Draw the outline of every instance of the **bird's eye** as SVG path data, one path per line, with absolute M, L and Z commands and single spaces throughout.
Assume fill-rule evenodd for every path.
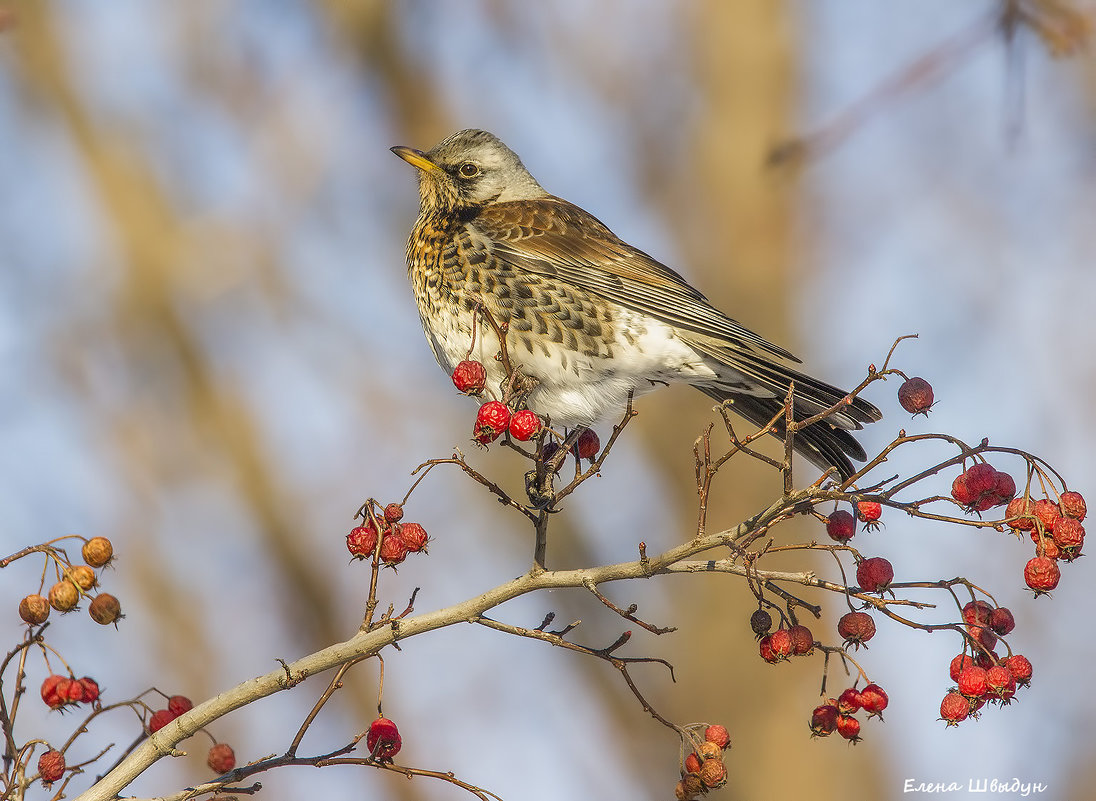
M 458 169 L 460 176 L 464 178 L 472 178 L 478 175 L 480 171 L 479 167 L 474 163 L 469 161 L 461 164 Z

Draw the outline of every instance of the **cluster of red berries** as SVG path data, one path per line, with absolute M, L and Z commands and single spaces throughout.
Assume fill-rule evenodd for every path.
M 86 676 L 79 679 L 73 677 L 54 674 L 47 677 L 43 682 L 40 689 L 40 694 L 44 703 L 51 709 L 58 709 L 83 703 L 93 704 L 98 701 L 100 693 L 98 684 L 93 678 Z
M 688 801 L 726 784 L 727 770 L 722 758 L 722 752 L 730 746 L 728 730 L 723 726 L 718 724 L 704 726 L 704 739 L 683 761 L 680 779 L 675 788 L 675 798 L 679 801 Z
M 391 720 L 384 717 L 379 717 L 372 722 L 366 736 L 366 745 L 372 757 L 379 762 L 391 762 L 393 757 L 399 752 L 402 746 L 402 739 L 395 723 Z
M 874 501 L 859 501 L 856 506 L 856 516 L 847 510 L 837 509 L 826 518 L 826 527 L 828 536 L 835 541 L 842 544 L 847 543 L 856 534 L 856 524 L 858 519 L 865 524 L 865 530 L 870 531 L 881 526 L 882 505 Z
M 188 697 L 180 695 L 173 695 L 168 700 L 167 707 L 156 711 L 151 715 L 148 721 L 148 728 L 150 733 L 155 733 L 194 707 L 193 703 Z
M 1059 560 L 1071 562 L 1081 555 L 1085 533 L 1082 523 L 1088 510 L 1082 494 L 1068 490 L 1059 496 L 1057 504 L 1048 498 L 1033 500 L 1027 494 L 1014 498 L 1006 507 L 1006 522 L 1014 532 L 1028 531 L 1035 546 L 1035 556 L 1026 564 L 1024 574 L 1026 583 L 1038 595 L 1054 590 L 1060 579 Z
M 98 536 L 87 540 L 81 549 L 85 565 L 70 565 L 60 551 L 52 551 L 57 559 L 65 565 L 61 580 L 52 585 L 45 596 L 38 593 L 28 595 L 21 599 L 19 606 L 19 614 L 22 620 L 29 625 L 42 625 L 49 617 L 51 608 L 63 614 L 75 610 L 82 597 L 86 597 L 99 583 L 94 569 L 105 567 L 113 558 L 113 546 L 109 539 Z M 88 611 L 93 620 L 103 625 L 115 623 L 122 617 L 120 605 L 116 597 L 107 593 L 100 593 L 92 598 Z
M 758 608 L 751 617 L 750 625 L 758 639 L 759 651 L 761 658 L 772 664 L 787 660 L 791 656 L 809 655 L 813 650 L 815 644 L 813 635 L 809 628 L 798 623 L 788 628 L 781 627 L 770 633 L 773 621 L 771 615 L 763 609 Z
M 946 694 L 941 704 L 941 717 L 950 727 L 976 714 L 988 701 L 1006 705 L 1011 701 L 1018 687 L 1028 685 L 1032 676 L 1032 665 L 1026 657 L 1016 654 L 1000 658 L 994 650 L 999 636 L 1010 634 L 1015 626 L 1015 618 L 1006 607 L 994 607 L 984 600 L 974 600 L 963 606 L 962 615 L 968 636 L 975 645 L 973 656 L 963 652 L 952 659 L 949 669 L 950 678 L 958 685 Z
M 481 445 L 486 445 L 494 441 L 508 431 L 513 440 L 528 441 L 537 435 L 543 427 L 541 420 L 535 413 L 526 409 L 512 412 L 507 405 L 498 401 L 489 401 L 480 406 L 473 431 L 473 439 Z M 451 376 L 454 385 L 461 393 L 478 396 L 484 391 L 486 380 L 486 369 L 481 362 L 473 360 L 465 360 L 458 363 Z
M 847 688 L 835 699 L 831 698 L 814 709 L 810 723 L 810 729 L 813 736 L 823 737 L 828 736 L 835 731 L 854 744 L 860 740 L 861 723 L 854 715 L 861 710 L 867 712 L 869 717 L 876 716 L 882 719 L 882 714 L 889 702 L 889 696 L 879 685 L 872 683 L 859 690 L 854 687 Z
M 392 566 L 402 563 L 409 553 L 426 552 L 429 538 L 425 530 L 420 524 L 412 522 L 401 522 L 403 515 L 403 508 L 401 504 L 391 503 L 384 507 L 383 513 L 375 517 L 363 513 L 366 517 L 365 523 L 352 529 L 346 537 L 346 546 L 351 555 L 358 559 L 368 559 L 377 554 L 383 563 Z
M 986 462 L 978 462 L 959 475 L 953 482 L 951 493 L 953 499 L 968 511 L 982 512 L 993 507 L 1008 504 L 1016 496 L 1016 484 L 1011 475 L 998 471 Z

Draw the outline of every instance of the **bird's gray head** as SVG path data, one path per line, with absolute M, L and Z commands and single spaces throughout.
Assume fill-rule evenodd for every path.
M 426 153 L 403 146 L 393 147 L 392 152 L 419 169 L 420 197 L 423 209 L 469 207 L 491 202 L 501 202 L 544 197 L 547 193 L 528 172 L 517 155 L 494 135 L 482 130 L 468 129 L 452 134 Z

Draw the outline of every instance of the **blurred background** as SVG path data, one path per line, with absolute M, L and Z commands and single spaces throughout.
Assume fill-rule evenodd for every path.
M 418 209 L 413 171 L 387 151 L 395 143 L 427 148 L 457 128 L 484 127 L 507 141 L 546 188 L 590 210 L 621 236 L 676 268 L 732 316 L 803 357 L 811 373 L 850 387 L 905 333 L 894 366 L 932 381 L 939 402 L 930 418 L 913 420 L 897 406 L 894 380 L 869 392 L 886 417 L 861 437 L 876 451 L 904 427 L 1025 448 L 1047 458 L 1082 493 L 1096 486 L 1091 456 L 1096 225 L 1096 61 L 1080 45 L 1092 9 L 1053 0 L 824 0 L 464 2 L 302 0 L 5 2 L 0 18 L 0 552 L 70 534 L 110 536 L 120 557 L 106 581 L 128 615 L 117 630 L 95 627 L 82 614 L 54 621 L 49 634 L 79 675 L 97 676 L 109 701 L 152 687 L 201 699 L 353 633 L 361 619 L 369 571 L 349 562 L 342 539 L 364 499 L 399 500 L 417 463 L 468 447 L 475 404 L 457 395 L 428 352 L 405 277 L 404 243 Z M 1013 779 L 1047 785 L 1043 799 L 1091 796 L 1096 699 L 1079 681 L 1093 659 L 1089 560 L 1070 565 L 1054 597 L 1031 601 L 1021 575 L 1032 546 L 1000 533 L 931 526 L 884 513 L 885 529 L 857 540 L 864 553 L 890 557 L 901 581 L 969 576 L 1017 614 L 1013 648 L 1033 659 L 1035 683 L 1011 706 L 949 731 L 936 719 L 959 638 L 884 625 L 861 661 L 892 698 L 886 723 L 866 722 L 860 745 L 809 739 L 806 722 L 819 694 L 821 658 L 770 667 L 758 658 L 747 621 L 754 607 L 743 583 L 728 576 L 674 577 L 602 590 L 675 634 L 636 633 L 624 654 L 661 656 L 676 665 L 676 684 L 657 666 L 637 666 L 633 675 L 656 709 L 677 722 L 722 721 L 732 732 L 725 799 L 898 799 L 905 784 Z M 676 736 L 647 716 L 609 665 L 533 642 L 464 626 L 417 638 L 386 654 L 384 712 L 401 726 L 406 764 L 453 772 L 508 799 L 671 798 L 679 764 Z M 548 558 L 557 568 L 631 559 L 641 539 L 655 552 L 690 536 L 696 518 L 691 443 L 713 416 L 707 398 L 685 387 L 652 394 L 603 471 L 556 519 Z M 531 557 L 532 531 L 455 470 L 435 470 L 406 509 L 434 537 L 430 552 L 385 575 L 382 599 L 402 609 L 415 586 L 418 612 L 456 603 L 525 571 Z M 267 773 L 262 797 L 462 798 L 455 786 L 357 768 Z M 236 712 L 212 728 L 245 761 L 284 751 L 326 678 Z M 583 619 L 575 638 L 599 647 L 624 627 L 586 593 L 555 592 L 508 603 L 497 616 L 516 625 Z M 376 716 L 376 663 L 361 664 L 302 745 L 302 755 L 336 749 Z M 775 496 L 776 478 L 743 461 L 720 482 L 710 525 L 728 528 Z M 206 778 L 205 742 L 194 740 L 192 757 L 159 763 L 126 792 L 159 796 Z M 27 559 L 3 571 L 0 592 L 7 643 L 21 637 L 15 605 L 39 583 L 39 564 Z M 133 740 L 134 720 L 123 715 L 100 723 L 68 759 Z M 21 729 L 63 737 L 73 723 L 25 704 Z M 515 487 L 515 456 L 500 448 L 473 456 L 484 471 Z M 932 449 L 893 457 L 888 472 L 910 471 L 946 455 Z M 815 635 L 832 641 L 839 603 L 814 596 L 827 607 Z M 819 526 L 786 526 L 786 542 L 820 536 Z M 831 667 L 832 691 L 847 680 Z

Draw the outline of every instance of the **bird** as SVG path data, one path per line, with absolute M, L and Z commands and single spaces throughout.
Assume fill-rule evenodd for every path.
M 418 169 L 419 213 L 406 245 L 407 272 L 427 340 L 438 363 L 450 374 L 462 360 L 476 358 L 487 368 L 487 397 L 502 400 L 507 374 L 498 356 L 501 332 L 511 363 L 534 384 L 524 399 L 526 407 L 557 425 L 577 428 L 622 415 L 634 397 L 679 381 L 693 386 L 754 425 L 765 426 L 783 410 L 790 387 L 794 387 L 793 418 L 799 421 L 841 404 L 835 412 L 795 433 L 793 448 L 822 471 L 833 468 L 843 481 L 854 475 L 853 460 L 865 461 L 865 452 L 851 432 L 882 418 L 873 404 L 800 371 L 798 358 L 732 319 L 671 268 L 616 236 L 604 223 L 580 207 L 546 191 L 528 171 L 517 154 L 490 132 L 470 128 L 452 134 L 427 151 L 396 145 L 391 152 Z M 770 433 L 783 437 L 783 420 L 777 420 Z

